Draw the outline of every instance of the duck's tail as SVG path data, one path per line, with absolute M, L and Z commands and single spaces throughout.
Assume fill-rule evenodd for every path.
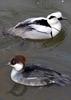
M 55 80 L 55 84 L 59 85 L 60 86 L 66 86 L 71 84 L 71 80 L 70 76 L 63 74 L 61 74 L 60 77 L 56 78 Z

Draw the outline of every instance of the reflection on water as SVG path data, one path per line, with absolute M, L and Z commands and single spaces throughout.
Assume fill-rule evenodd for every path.
M 65 37 L 65 32 L 62 30 L 58 35 L 51 40 L 51 39 L 46 41 L 45 43 L 44 41 L 43 47 L 51 47 L 55 45 L 55 47 L 59 46 L 59 43 L 60 45 L 63 41 Z
M 12 94 L 14 96 L 21 96 L 27 91 L 27 87 L 23 85 L 18 84 L 14 84 L 10 91 L 8 93 Z
M 35 89 L 34 90 L 38 89 L 36 90 L 41 90 L 46 87 L 47 88 L 51 88 L 49 87 L 56 86 L 57 87 L 59 85 L 49 84 L 48 86 L 40 87 L 29 87 L 31 86 L 28 87 L 24 85 L 17 84 L 15 83 L 11 89 L 11 90 L 8 91 L 8 93 L 14 96 L 19 97 L 17 96 L 22 96 L 26 93 L 28 88 L 30 89 L 31 88 Z
M 49 47 L 53 47 L 54 45 L 58 46 L 56 45 L 62 44 L 60 43 L 64 40 L 65 36 L 65 32 L 63 30 L 55 37 L 50 39 L 42 40 L 29 40 L 35 42 L 36 44 L 36 42 L 41 44 L 41 49 L 43 47 L 44 48 Z

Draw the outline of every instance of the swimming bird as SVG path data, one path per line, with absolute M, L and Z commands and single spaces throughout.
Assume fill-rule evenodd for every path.
M 36 64 L 26 64 L 26 59 L 24 55 L 17 55 L 15 56 L 14 56 L 8 64 L 10 66 L 13 68 L 11 72 L 11 79 L 16 83 L 22 84 L 28 86 L 48 86 L 53 84 L 57 84 L 58 85 L 63 86 L 71 84 L 71 78 L 68 76 L 64 74 L 61 74 L 61 73 L 54 70 L 53 69 L 45 68 L 45 66 L 40 65 L 40 66 Z
M 61 29 L 61 25 L 60 21 L 66 19 L 64 18 L 63 17 L 61 12 L 56 12 L 54 13 L 49 14 L 46 18 L 44 17 L 31 18 L 27 19 L 24 21 L 20 22 L 12 28 L 11 27 L 8 31 L 9 34 L 16 36 L 18 36 L 24 39 L 24 38 L 29 39 L 47 39 L 55 37 L 60 31 Z

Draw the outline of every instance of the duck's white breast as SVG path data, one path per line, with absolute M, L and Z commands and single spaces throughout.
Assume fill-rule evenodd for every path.
M 52 26 L 52 34 L 54 38 L 61 30 L 61 23 L 60 22 Z

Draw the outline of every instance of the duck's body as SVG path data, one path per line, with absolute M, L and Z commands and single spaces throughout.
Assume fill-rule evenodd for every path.
M 23 63 L 16 63 L 18 64 L 13 65 L 12 63 L 16 62 L 13 60 L 15 59 L 13 59 L 10 66 L 14 67 L 12 70 L 11 74 L 11 78 L 14 82 L 25 85 L 30 86 L 43 86 L 47 85 L 48 86 L 52 84 L 56 84 L 59 85 L 64 86 L 68 84 L 70 84 L 71 80 L 69 77 L 69 76 L 64 75 L 58 72 L 48 68 L 45 68 L 45 66 L 31 65 L 32 64 L 27 65 L 26 64 L 24 69 L 23 67 L 24 67 L 22 64 Z M 21 60 L 23 59 L 18 59 Z M 18 62 L 18 60 L 16 61 Z
M 62 16 L 61 12 L 56 12 L 54 13 L 53 13 L 47 16 L 47 18 L 44 17 L 30 18 L 24 21 L 20 22 L 12 28 L 9 29 L 9 33 L 12 35 L 18 36 L 23 38 L 24 40 L 24 38 L 33 39 L 48 39 L 54 37 L 59 33 L 61 29 L 61 25 L 59 17 L 60 18 L 62 18 Z
M 56 73 L 52 70 L 51 70 L 37 66 L 38 65 L 34 66 L 36 65 L 28 65 L 30 66 L 26 66 L 25 70 L 19 72 L 14 69 L 12 70 L 11 75 L 11 79 L 17 83 L 18 83 L 30 86 L 41 86 L 48 85 L 54 83 L 54 81 L 53 81 L 55 78 L 55 74 L 57 74 L 59 73 Z M 56 75 L 58 76 L 60 75 Z
M 28 65 L 30 66 L 26 66 L 25 70 L 21 71 L 18 72 L 18 71 L 13 68 L 12 72 L 11 73 L 11 78 L 14 82 L 25 85 L 30 86 L 43 86 L 47 85 L 48 86 L 52 84 L 62 85 L 60 86 L 65 85 L 65 82 L 69 83 L 67 82 L 69 82 L 67 78 L 65 79 L 63 75 L 60 73 L 50 69 L 45 68 L 35 65 Z

